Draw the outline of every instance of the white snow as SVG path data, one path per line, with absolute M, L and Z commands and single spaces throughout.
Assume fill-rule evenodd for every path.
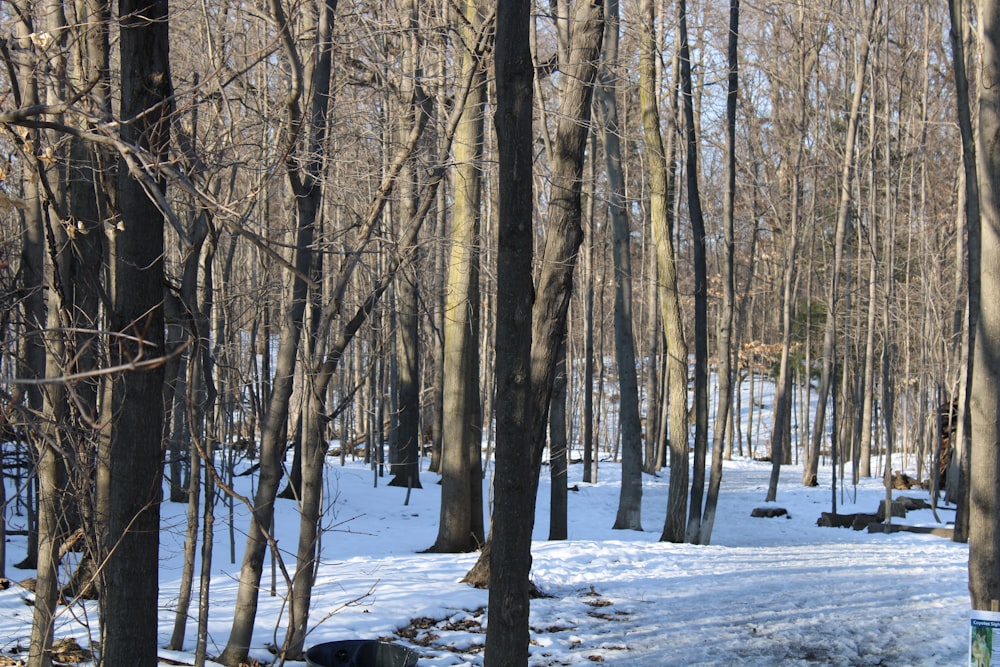
M 548 542 L 549 472 L 543 468 L 533 549 L 533 582 L 551 597 L 532 600 L 530 665 L 581 665 L 599 662 L 615 665 L 876 665 L 906 667 L 968 664 L 967 546 L 936 536 L 907 533 L 879 534 L 815 526 L 820 513 L 831 509 L 830 468 L 821 468 L 822 487 L 803 488 L 799 466 L 783 468 L 777 504 L 790 512 L 787 518 L 750 518 L 751 509 L 764 506 L 770 464 L 743 460 L 727 462 L 711 546 L 659 543 L 666 505 L 668 473 L 644 477 L 642 531 L 611 531 L 618 500 L 619 466 L 602 461 L 596 484 L 583 484 L 581 465 L 570 466 L 569 541 Z M 437 474 L 422 472 L 423 489 L 413 491 L 408 505 L 404 505 L 406 490 L 387 486 L 359 461 L 342 468 L 331 459 L 323 553 L 310 620 L 313 627 L 306 645 L 355 638 L 388 638 L 413 647 L 421 656 L 419 665 L 482 665 L 488 593 L 458 583 L 477 556 L 420 553 L 435 541 L 440 493 Z M 230 563 L 226 512 L 219 506 L 211 592 L 210 655 L 220 652 L 229 633 L 247 510 L 236 505 L 236 565 Z M 161 647 L 172 632 L 183 545 L 184 506 L 164 503 L 161 551 Z M 0 661 L 28 645 L 31 619 L 30 594 L 16 585 L 0 593 Z M 287 589 L 278 573 L 276 597 L 269 594 L 270 570 L 265 577 L 251 655 L 264 663 L 276 660 L 266 647 L 284 640 L 283 594 Z M 839 512 L 874 512 L 885 493 L 879 480 L 863 480 L 859 487 L 837 488 Z M 95 605 L 62 611 L 56 633 L 87 645 L 88 632 L 97 638 Z M 287 567 L 293 568 L 298 521 L 293 501 L 279 500 L 276 532 Z M 24 537 L 8 538 L 6 574 L 16 581 L 34 574 L 12 567 L 24 554 Z M 161 658 L 192 664 L 196 620 L 191 618 L 184 652 L 160 650 Z M 915 525 L 938 525 L 928 509 L 893 521 Z M 418 619 L 426 619 L 408 639 L 396 632 Z M 8 509 L 10 527 L 22 527 L 24 519 Z M 954 510 L 941 509 L 941 521 L 954 520 Z M 899 494 L 927 497 L 916 489 Z

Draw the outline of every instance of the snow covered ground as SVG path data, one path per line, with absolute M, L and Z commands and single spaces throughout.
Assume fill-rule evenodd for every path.
M 667 474 L 644 477 L 643 532 L 611 530 L 617 505 L 619 473 L 616 464 L 602 463 L 595 484 L 582 484 L 580 465 L 570 467 L 569 541 L 548 543 L 548 470 L 544 468 L 535 533 L 533 580 L 549 597 L 532 601 L 531 665 L 582 665 L 597 662 L 620 666 L 740 665 L 935 666 L 968 664 L 967 547 L 936 536 L 907 533 L 879 534 L 816 526 L 816 519 L 831 507 L 830 471 L 821 469 L 822 488 L 803 488 L 800 467 L 784 468 L 776 505 L 788 509 L 789 517 L 751 518 L 751 509 L 762 506 L 771 464 L 745 460 L 727 462 L 711 546 L 659 543 L 667 497 Z M 415 648 L 422 666 L 481 665 L 488 593 L 458 583 L 477 556 L 420 553 L 435 541 L 440 492 L 436 474 L 422 473 L 423 490 L 414 490 L 407 506 L 404 489 L 388 487 L 360 462 L 343 467 L 332 462 L 328 477 L 329 512 L 307 645 L 353 638 L 387 638 Z M 210 655 L 222 650 L 230 627 L 247 512 L 236 507 L 236 565 L 230 563 L 227 518 L 219 508 L 211 593 Z M 165 504 L 163 510 L 161 577 L 161 645 L 165 645 L 172 630 L 183 540 L 184 506 Z M 16 585 L 0 593 L 0 662 L 28 644 L 31 617 L 30 594 Z M 266 647 L 284 641 L 281 574 L 275 598 L 263 590 L 252 654 L 264 664 L 275 660 Z M 865 480 L 856 490 L 849 486 L 836 494 L 839 512 L 875 512 L 884 492 L 878 481 Z M 57 637 L 73 637 L 84 646 L 96 623 L 96 608 L 65 610 L 58 620 Z M 299 523 L 291 501 L 281 500 L 277 522 L 279 545 L 293 552 Z M 24 554 L 24 538 L 12 537 L 7 545 L 7 576 L 16 580 L 34 574 L 12 568 Z M 192 663 L 195 626 L 192 618 L 185 652 L 160 651 L 171 664 Z M 918 510 L 895 522 L 936 526 L 930 510 Z M 942 522 L 954 519 L 953 510 L 940 510 Z M 918 489 L 896 494 L 927 497 Z M 285 553 L 287 565 L 294 566 L 294 554 Z

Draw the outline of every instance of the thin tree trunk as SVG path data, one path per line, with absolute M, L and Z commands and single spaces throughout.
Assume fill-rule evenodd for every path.
M 726 182 L 723 205 L 723 219 L 725 242 L 725 266 L 723 278 L 723 298 L 717 355 L 718 363 L 717 369 L 719 396 L 714 431 L 711 472 L 699 539 L 699 543 L 705 545 L 710 543 L 721 483 L 727 424 L 732 421 L 733 371 L 732 331 L 734 316 L 735 292 L 735 270 L 734 266 L 735 240 L 734 230 L 736 175 L 736 115 L 739 74 L 738 67 L 738 46 L 740 7 L 739 0 L 730 0 L 730 18 L 727 50 L 728 58 L 728 82 L 726 112 Z
M 595 325 L 594 319 L 595 277 L 594 258 L 596 222 L 595 223 L 596 198 L 592 195 L 588 198 L 587 213 L 588 226 L 583 255 L 585 275 L 584 298 L 584 373 L 583 382 L 584 390 L 583 427 L 583 467 L 582 482 L 587 483 L 596 482 L 596 464 L 597 460 L 596 443 L 594 430 L 595 420 L 600 418 L 595 414 L 594 397 L 594 381 L 595 377 L 594 358 L 595 351 L 594 347 Z M 594 183 L 593 173 L 596 169 L 596 158 L 592 149 L 588 157 L 591 172 L 589 182 Z
M 708 373 L 707 274 L 705 228 L 699 189 L 699 171 L 698 160 L 699 142 L 696 130 L 690 54 L 687 25 L 687 0 L 679 0 L 678 6 L 680 45 L 680 69 L 686 143 L 686 177 L 688 210 L 692 228 L 694 252 L 694 336 L 695 342 L 694 385 L 695 433 L 691 497 L 685 541 L 698 544 L 700 538 L 706 457 L 708 445 Z
M 566 343 L 564 342 L 560 349 L 554 377 L 549 419 L 549 437 L 550 495 L 549 540 L 565 540 L 568 536 L 568 491 L 567 464 L 568 460 L 567 417 L 566 403 L 567 399 L 567 374 Z
M 855 471 L 855 477 L 871 477 L 872 434 L 874 405 L 875 345 L 877 262 L 875 254 L 875 247 L 876 232 L 873 220 L 870 231 L 870 242 L 871 254 L 869 261 L 867 323 L 862 386 L 862 408 L 859 449 Z
M 673 236 L 673 206 L 676 195 L 674 112 L 666 124 L 668 131 L 666 148 L 663 141 L 657 89 L 655 60 L 657 49 L 654 4 L 653 0 L 643 0 L 640 42 L 640 104 L 650 172 L 650 215 L 658 265 L 658 281 L 661 286 L 660 304 L 666 344 L 665 385 L 663 399 L 669 404 L 664 426 L 669 426 L 670 470 L 668 505 L 661 541 L 682 542 L 685 534 L 687 507 L 688 459 L 688 352 L 683 333 L 683 320 L 678 293 Z M 669 106 L 674 110 L 675 98 Z
M 821 443 L 825 432 L 826 407 L 829 398 L 831 375 L 833 371 L 837 310 L 840 276 L 842 272 L 844 250 L 851 209 L 851 185 L 853 178 L 857 131 L 871 41 L 877 23 L 878 11 L 878 0 L 872 0 L 865 34 L 859 36 L 859 56 L 855 71 L 853 98 L 848 118 L 844 157 L 841 170 L 840 198 L 834 234 L 834 262 L 831 270 L 827 298 L 827 308 L 822 351 L 822 368 L 820 381 L 817 391 L 817 405 L 811 439 L 805 458 L 803 470 L 803 485 L 816 486 Z
M 622 447 L 622 473 L 618 510 L 613 529 L 641 530 L 642 468 L 642 439 L 635 355 L 632 306 L 633 300 L 630 231 L 625 202 L 625 186 L 621 158 L 621 139 L 613 68 L 618 67 L 619 15 L 619 0 L 607 0 L 604 44 L 597 93 L 600 103 L 609 195 L 609 210 L 612 223 L 612 249 L 615 269 L 614 278 L 615 293 L 614 312 L 615 347 L 619 388 L 619 423 Z

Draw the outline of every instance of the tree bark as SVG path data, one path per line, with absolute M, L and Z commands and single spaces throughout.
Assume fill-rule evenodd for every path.
M 962 365 L 958 390 L 958 427 L 955 440 L 955 448 L 949 470 L 958 474 L 949 475 L 946 496 L 957 504 L 954 538 L 956 542 L 965 542 L 968 538 L 970 500 L 969 495 L 969 460 L 971 445 L 971 396 L 975 343 L 981 295 L 980 273 L 981 261 L 981 228 L 979 180 L 977 173 L 977 146 L 972 122 L 970 93 L 966 62 L 966 34 L 968 30 L 968 5 L 965 0 L 948 0 L 951 20 L 950 38 L 956 87 L 956 112 L 962 140 L 962 155 L 965 189 L 964 212 L 968 259 L 967 273 L 968 283 L 967 300 L 958 357 Z
M 988 299 L 979 304 L 974 347 L 971 403 L 972 431 L 969 520 L 969 590 L 973 609 L 996 611 L 1000 602 L 1000 468 L 1000 422 L 996 419 L 1000 411 L 1000 302 Z M 984 0 L 979 7 L 979 45 L 982 58 L 979 83 L 978 131 L 976 137 L 976 164 L 978 177 L 981 230 L 980 245 L 979 286 L 983 294 L 997 294 L 1000 290 L 1000 142 L 1000 18 L 1000 1 Z
M 528 3 L 512 2 L 498 6 L 496 67 L 498 108 L 495 118 L 500 156 L 500 244 L 498 249 L 497 394 L 506 397 L 498 407 L 494 513 L 491 543 L 489 617 L 485 661 L 487 667 L 528 664 L 528 633 L 530 550 L 539 473 L 558 350 L 564 339 L 576 257 L 582 240 L 581 211 L 581 184 L 596 70 L 603 36 L 603 8 L 600 2 L 577 3 L 564 91 L 560 99 L 559 116 L 552 165 L 552 181 L 544 247 L 537 288 L 532 290 L 532 152 L 531 148 L 532 66 L 528 38 L 529 20 Z
M 614 315 L 615 347 L 619 389 L 619 424 L 622 449 L 620 496 L 614 529 L 641 530 L 642 470 L 642 438 L 635 355 L 632 305 L 633 301 L 630 229 L 625 200 L 625 186 L 621 155 L 621 132 L 618 116 L 614 69 L 618 67 L 618 47 L 620 24 L 619 0 L 607 0 L 604 42 L 598 87 L 609 193 L 609 210 L 612 223 L 612 250 L 614 265 Z
M 531 315 L 535 294 L 532 279 L 533 241 L 532 133 L 533 65 L 529 47 L 530 1 L 512 0 L 497 5 L 495 67 L 497 108 L 494 119 L 499 155 L 496 352 L 496 382 L 498 395 L 504 398 L 496 406 L 495 505 L 487 560 L 480 559 L 488 568 L 490 622 L 488 626 L 484 664 L 488 667 L 527 665 L 528 655 L 529 572 L 531 563 L 530 544 L 534 502 L 529 499 L 535 444 L 531 442 Z
M 456 164 L 450 253 L 444 315 L 444 358 L 441 478 L 442 490 L 438 538 L 431 550 L 439 552 L 465 552 L 479 548 L 485 540 L 481 497 L 482 479 L 481 468 L 482 420 L 480 415 L 479 384 L 480 303 L 479 278 L 482 160 L 484 126 L 485 74 L 475 53 L 467 51 L 461 55 L 463 72 L 474 77 L 462 118 L 457 129 L 453 152 Z M 463 11 L 473 34 L 483 22 L 481 3 L 476 0 L 466 0 Z
M 560 348 L 554 379 L 549 419 L 550 508 L 548 540 L 564 540 L 568 538 L 568 464 L 567 412 L 566 408 L 567 396 L 567 375 L 566 342 Z
M 687 0 L 679 0 L 678 5 L 680 45 L 680 67 L 686 146 L 686 178 L 688 209 L 693 233 L 694 307 L 694 337 L 695 341 L 694 384 L 695 432 L 691 497 L 685 540 L 690 543 L 698 543 L 700 539 L 706 456 L 708 445 L 708 374 L 707 275 L 705 228 L 699 188 L 699 170 L 698 161 L 699 143 L 695 118 L 689 41 L 687 25 Z
M 162 460 L 163 364 L 153 364 L 151 368 L 126 371 L 114 379 L 111 392 L 113 420 L 109 439 L 98 456 L 98 505 L 103 526 L 101 547 L 104 558 L 100 603 L 102 629 L 101 660 L 104 665 L 153 665 L 157 660 L 158 572 Z M 112 365 L 151 361 L 163 353 L 164 340 L 163 290 L 164 214 L 129 169 L 120 168 L 118 186 L 118 215 L 123 228 L 115 235 L 111 323 L 117 338 L 110 343 Z M 121 95 L 122 138 L 164 158 L 169 140 L 170 100 L 173 92 L 169 64 L 168 0 L 119 0 L 121 60 L 132 65 L 122 70 Z
M 723 302 L 721 306 L 717 361 L 717 372 L 719 397 L 713 437 L 711 472 L 699 539 L 700 544 L 706 545 L 710 542 L 721 483 L 727 424 L 732 420 L 731 409 L 733 391 L 732 336 L 735 302 L 735 273 L 734 262 L 735 248 L 734 217 L 736 178 L 736 119 L 738 84 L 738 44 L 740 7 L 739 0 L 730 0 L 729 28 L 727 49 L 728 59 L 728 83 L 726 103 L 726 181 L 723 205 L 723 219 L 725 243 L 725 265 L 723 279 Z
M 669 428 L 670 460 L 670 475 L 667 513 L 660 541 L 682 542 L 685 534 L 687 509 L 688 457 L 688 351 L 683 332 L 683 315 L 680 308 L 673 238 L 673 203 L 676 196 L 675 145 L 675 111 L 666 122 L 668 137 L 665 149 L 661 129 L 655 60 L 657 49 L 654 4 L 653 0 L 643 0 L 640 41 L 640 105 L 650 173 L 650 216 L 657 260 L 658 282 L 661 286 L 660 303 L 666 346 L 665 383 L 667 388 L 662 399 L 670 403 L 666 421 Z M 669 105 L 672 110 L 675 106 L 675 97 Z
M 390 461 L 390 470 L 393 476 L 388 485 L 409 488 L 422 488 L 419 477 L 420 439 L 420 382 L 419 295 L 417 274 L 419 270 L 420 259 L 416 257 L 414 263 L 402 271 L 396 282 L 396 400 L 395 413 L 396 425 Z M 414 104 L 414 93 L 422 74 L 419 63 L 417 36 L 419 25 L 416 3 L 411 0 L 406 7 L 408 26 L 406 41 L 406 83 L 402 88 L 404 100 L 408 110 L 405 114 L 401 137 L 404 141 L 409 128 L 413 126 Z M 410 220 L 415 212 L 418 198 L 416 192 L 418 187 L 416 169 L 410 160 L 399 183 L 399 203 L 402 213 L 401 220 L 405 222 Z

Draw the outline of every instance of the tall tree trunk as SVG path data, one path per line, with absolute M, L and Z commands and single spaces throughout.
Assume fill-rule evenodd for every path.
M 851 185 L 853 178 L 857 131 L 863 97 L 869 51 L 878 16 L 878 0 L 872 0 L 865 33 L 859 36 L 859 56 L 855 68 L 854 89 L 844 146 L 844 156 L 841 168 L 840 197 L 834 234 L 834 261 L 830 274 L 827 297 L 827 310 L 824 330 L 821 377 L 817 390 L 816 410 L 810 443 L 806 451 L 803 469 L 803 485 L 816 486 L 821 443 L 825 433 L 826 409 L 830 393 L 830 385 L 834 364 L 834 352 L 840 277 L 842 272 L 844 249 L 851 212 Z
M 776 500 L 781 465 L 791 463 L 785 456 L 786 450 L 790 451 L 792 406 L 793 372 L 790 366 L 791 342 L 794 307 L 795 264 L 798 244 L 798 212 L 800 197 L 799 179 L 796 166 L 795 172 L 791 176 L 791 185 L 789 189 L 791 200 L 788 233 L 790 237 L 787 244 L 782 281 L 781 323 L 782 343 L 778 377 L 775 390 L 775 410 L 770 449 L 772 468 L 765 500 L 770 503 Z M 800 162 L 802 150 L 797 154 Z
M 186 368 L 185 393 L 180 399 L 189 425 L 188 434 L 189 442 L 185 454 L 191 458 L 187 492 L 188 511 L 184 550 L 185 555 L 173 632 L 168 646 L 176 650 L 183 650 L 195 572 L 195 559 L 200 520 L 201 472 L 202 455 L 210 456 L 213 449 L 205 435 L 213 438 L 217 435 L 206 430 L 205 420 L 214 410 L 215 391 L 211 357 L 209 353 L 210 339 L 209 321 L 213 295 L 212 265 L 216 248 L 215 233 L 210 236 L 209 212 L 203 211 L 196 214 L 189 234 L 193 244 L 185 263 L 181 287 L 181 299 L 189 320 L 190 335 L 193 339 Z M 196 121 L 193 132 L 197 132 Z
M 688 209 L 693 233 L 694 291 L 694 337 L 695 341 L 694 384 L 695 435 L 690 507 L 685 539 L 688 543 L 698 543 L 700 539 L 706 456 L 708 444 L 708 373 L 707 276 L 705 229 L 699 189 L 698 139 L 695 119 L 686 0 L 679 0 L 678 6 L 680 45 L 680 69 L 686 144 L 686 178 Z
M 582 482 L 593 483 L 596 479 L 595 471 L 596 451 L 594 428 L 595 420 L 594 391 L 594 342 L 595 328 L 594 319 L 595 275 L 594 264 L 595 228 L 593 212 L 595 199 L 590 196 L 588 219 L 590 223 L 584 249 L 584 265 L 586 274 L 584 292 L 584 322 L 583 425 L 583 465 Z M 591 154 L 592 162 L 595 157 Z
M 485 74 L 475 53 L 467 50 L 462 55 L 462 71 L 473 80 L 463 116 L 457 129 L 453 151 L 456 164 L 450 253 L 444 315 L 444 368 L 441 479 L 442 486 L 439 531 L 432 551 L 447 552 L 470 551 L 480 547 L 484 541 L 481 464 L 482 432 L 479 379 L 480 305 L 479 278 L 482 160 L 484 126 Z M 473 34 L 482 23 L 482 3 L 477 0 L 467 0 L 462 8 Z
M 39 379 L 46 376 L 46 357 L 44 333 L 46 325 L 46 309 L 44 285 L 45 263 L 45 223 L 43 218 L 42 191 L 39 177 L 44 171 L 44 166 L 36 155 L 28 155 L 25 160 L 25 168 L 22 172 L 21 192 L 24 205 L 21 230 L 20 287 L 24 294 L 22 306 L 25 326 L 18 352 L 17 372 L 20 377 Z M 12 91 L 17 102 L 24 106 L 40 104 L 37 65 L 32 58 L 31 34 L 35 31 L 30 14 L 22 9 L 23 17 L 15 24 L 17 67 L 21 90 Z M 28 547 L 25 559 L 16 565 L 20 568 L 35 569 L 38 563 L 38 506 L 30 502 L 27 509 Z M 40 386 L 28 384 L 23 391 L 28 408 L 40 414 L 44 408 L 43 393 Z M 41 134 L 36 128 L 25 128 L 23 137 L 29 146 L 38 147 Z M 30 457 L 37 460 L 37 448 L 31 446 Z
M 603 36 L 603 8 L 599 2 L 578 2 L 573 20 L 574 29 L 559 108 L 559 118 L 552 163 L 552 179 L 544 250 L 541 258 L 537 289 L 532 289 L 532 152 L 531 148 L 532 64 L 529 51 L 529 3 L 511 2 L 498 6 L 496 71 L 498 108 L 495 118 L 500 156 L 500 241 L 498 251 L 497 388 L 505 399 L 498 408 L 494 511 L 489 569 L 490 599 L 485 666 L 527 665 L 529 637 L 529 573 L 537 487 L 558 349 L 564 339 L 575 261 L 582 239 L 581 212 L 581 184 L 596 70 Z M 532 294 L 531 323 L 527 321 Z
M 709 544 L 713 527 L 721 482 L 727 426 L 732 419 L 733 369 L 732 333 L 735 303 L 735 271 L 734 264 L 735 246 L 734 223 L 735 212 L 736 166 L 735 139 L 738 84 L 738 44 L 740 7 L 739 0 L 730 0 L 729 28 L 727 49 L 728 59 L 728 81 L 726 111 L 726 181 L 723 205 L 723 219 L 725 242 L 725 265 L 723 279 L 723 296 L 717 358 L 718 362 L 717 371 L 719 395 L 714 431 L 711 472 L 699 540 L 699 544 Z
M 102 628 L 101 660 L 104 665 L 151 665 L 157 662 L 158 572 L 162 460 L 163 366 L 155 360 L 162 353 L 164 341 L 163 288 L 164 216 L 150 194 L 128 170 L 121 167 L 118 184 L 118 211 L 123 228 L 116 235 L 114 247 L 111 323 L 117 339 L 110 342 L 112 365 L 137 363 L 141 366 L 114 379 L 111 392 L 113 420 L 109 439 L 98 457 L 98 505 L 103 526 L 102 554 L 104 558 L 100 604 Z M 169 64 L 168 0 L 119 0 L 121 61 L 132 65 L 122 70 L 121 95 L 122 138 L 165 160 L 168 143 L 172 88 Z
M 673 203 L 676 195 L 675 158 L 675 120 L 671 117 L 666 123 L 668 134 L 666 149 L 663 141 L 657 92 L 656 61 L 657 45 L 654 4 L 653 0 L 643 0 L 640 41 L 640 105 L 650 173 L 650 215 L 657 259 L 658 282 L 661 286 L 660 304 L 666 344 L 665 385 L 663 400 L 670 402 L 666 421 L 669 428 L 670 458 L 670 475 L 667 513 L 661 537 L 661 541 L 682 542 L 685 534 L 687 508 L 688 458 L 688 352 L 683 333 L 683 320 L 678 293 L 673 236 Z M 671 109 L 676 104 L 671 100 Z
M 970 454 L 969 557 L 969 589 L 972 609 L 996 611 L 1000 608 L 1000 577 L 997 566 L 1000 561 L 1000 422 L 996 419 L 1000 411 L 1000 302 L 988 299 L 979 304 L 975 338 L 972 383 L 975 390 L 971 395 L 972 445 Z M 1000 290 L 1000 169 L 1000 46 L 1000 1 L 983 0 L 979 8 L 979 45 L 982 58 L 979 83 L 978 131 L 975 145 L 981 221 L 979 287 L 983 294 L 997 294 Z
M 71 322 L 63 319 L 71 295 L 68 283 L 71 252 L 61 216 L 65 215 L 65 152 L 51 132 L 28 131 L 27 138 L 35 154 L 24 155 L 24 167 L 30 174 L 23 186 L 27 204 L 23 221 L 22 269 L 26 328 L 25 335 L 24 375 L 34 379 L 63 377 L 68 371 L 68 347 L 64 332 Z M 61 548 L 69 530 L 67 510 L 73 505 L 67 487 L 67 456 L 73 442 L 65 385 L 57 383 L 41 387 L 28 385 L 28 408 L 43 418 L 27 429 L 37 486 L 37 501 L 33 534 L 26 564 L 36 566 L 35 599 L 28 663 L 29 667 L 46 667 L 51 664 L 50 650 L 60 589 L 59 574 Z M 47 75 L 50 71 L 65 68 L 65 20 L 60 2 L 41 2 L 33 26 L 57 37 L 46 47 L 24 38 L 30 18 L 23 16 L 16 27 L 19 38 L 18 62 L 25 101 L 57 104 L 63 96 L 60 82 Z M 39 66 L 44 58 L 47 66 Z
M 493 517 L 488 565 L 489 605 L 494 622 L 488 626 L 484 664 L 490 667 L 526 665 L 528 654 L 529 573 L 531 564 L 530 545 L 534 503 L 526 498 L 532 490 L 530 465 L 535 445 L 531 441 L 531 313 L 535 295 L 532 280 L 533 246 L 533 192 L 532 147 L 533 65 L 529 45 L 531 3 L 527 0 L 511 0 L 497 6 L 495 67 L 497 108 L 494 118 L 499 156 L 496 348 L 496 382 L 498 395 L 505 397 L 496 406 L 495 490 L 497 503 Z
M 862 387 L 862 408 L 859 450 L 856 460 L 855 481 L 860 477 L 871 477 L 871 452 L 874 404 L 875 344 L 876 305 L 877 263 L 875 253 L 876 231 L 873 219 L 869 234 L 871 251 L 869 259 L 868 300 L 866 319 L 866 333 Z
M 950 468 L 958 474 L 949 474 L 947 496 L 958 504 L 954 535 L 955 541 L 964 542 L 968 540 L 970 503 L 969 492 L 970 457 L 972 425 L 971 420 L 971 392 L 975 346 L 982 289 L 980 280 L 981 260 L 981 241 L 980 186 L 977 171 L 977 141 L 972 124 L 971 103 L 967 71 L 966 36 L 968 30 L 969 6 L 965 0 L 949 0 L 951 22 L 950 36 L 956 85 L 957 116 L 962 140 L 962 156 L 965 187 L 964 212 L 967 237 L 968 267 L 968 293 L 959 354 L 962 365 L 958 390 L 958 427 L 955 439 L 955 447 Z
M 421 488 L 419 476 L 420 405 L 419 298 L 417 274 L 419 270 L 419 259 L 402 271 L 397 282 L 396 335 L 396 396 L 398 403 L 394 412 L 397 422 L 390 461 L 393 478 L 388 485 L 409 488 Z M 405 141 L 406 134 L 412 125 L 414 90 L 422 75 L 419 63 L 417 34 L 419 27 L 417 5 L 411 0 L 406 7 L 408 26 L 406 41 L 406 83 L 402 89 L 404 101 L 409 107 L 401 134 L 401 140 Z M 399 202 L 403 221 L 408 221 L 413 217 L 417 203 L 417 173 L 411 160 L 399 182 Z
M 625 186 L 621 155 L 621 130 L 619 124 L 614 71 L 618 66 L 618 48 L 620 23 L 619 0 L 607 0 L 603 54 L 597 91 L 600 104 L 609 194 L 609 210 L 612 223 L 612 251 L 615 269 L 614 278 L 615 293 L 614 312 L 615 347 L 619 388 L 619 424 L 622 449 L 622 471 L 619 504 L 613 529 L 641 530 L 642 468 L 642 439 L 635 354 L 632 307 L 633 301 L 630 230 L 625 200 Z

